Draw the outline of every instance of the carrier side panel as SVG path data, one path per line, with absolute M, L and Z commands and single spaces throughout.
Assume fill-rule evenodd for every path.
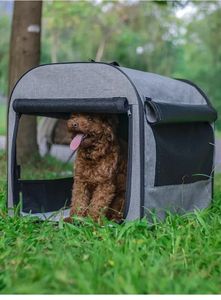
M 203 109 L 198 116 L 198 122 L 193 122 L 186 113 L 186 108 L 181 112 L 183 120 L 181 123 L 177 123 L 177 119 L 172 119 L 167 110 L 165 115 L 161 115 L 161 119 L 154 123 L 150 123 L 145 120 L 145 198 L 144 204 L 146 215 L 150 215 L 150 211 L 155 211 L 159 217 L 164 218 L 166 211 L 180 214 L 197 209 L 202 209 L 207 207 L 210 203 L 212 199 L 212 183 L 214 156 L 214 134 L 213 125 L 209 121 L 213 122 L 216 118 L 216 114 L 210 115 L 210 109 L 204 117 L 204 104 Z M 187 108 L 192 112 L 193 106 Z M 203 122 L 202 118 L 206 119 Z
M 160 218 L 164 218 L 166 212 L 169 212 L 181 214 L 192 211 L 195 209 L 202 209 L 208 207 L 211 201 L 212 188 L 211 179 L 206 180 L 184 185 L 171 185 L 167 186 L 155 187 L 145 186 L 145 212 L 147 216 L 150 216 L 150 211 L 155 212 Z

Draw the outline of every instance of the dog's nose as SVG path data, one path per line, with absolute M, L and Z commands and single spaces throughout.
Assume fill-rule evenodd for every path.
M 78 123 L 73 123 L 73 127 L 76 128 L 78 127 Z

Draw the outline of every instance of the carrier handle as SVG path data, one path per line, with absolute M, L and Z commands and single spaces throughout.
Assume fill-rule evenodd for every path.
M 116 61 L 112 61 L 114 62 L 110 62 L 109 64 L 115 66 L 120 67 L 120 64 Z M 89 59 L 90 62 L 95 63 L 97 62 L 93 59 Z
M 120 67 L 120 64 L 116 61 L 114 61 L 109 64 L 111 65 Z

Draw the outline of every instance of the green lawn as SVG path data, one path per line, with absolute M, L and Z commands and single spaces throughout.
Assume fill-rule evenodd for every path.
M 221 138 L 221 131 L 216 130 L 215 135 L 217 138 Z
M 6 135 L 6 115 L 7 115 L 6 113 L 7 109 L 5 104 L 0 103 L 0 135 Z
M 0 293 L 10 293 L 17 294 L 21 293 L 66 294 L 121 293 L 125 294 L 132 293 L 176 294 L 180 293 L 195 294 L 221 293 L 221 193 L 220 185 L 221 176 L 216 177 L 215 199 L 211 207 L 203 211 L 183 216 L 168 216 L 164 223 L 156 223 L 151 227 L 147 227 L 146 221 L 129 222 L 123 225 L 112 224 L 107 222 L 101 227 L 86 219 L 82 224 L 71 225 L 61 222 L 57 224 L 50 222 L 38 222 L 30 218 L 8 217 L 5 210 L 5 200 L 6 190 L 5 173 L 5 155 L 1 152 L 0 157 L 0 262 Z M 51 159 L 48 163 L 47 167 L 53 174 L 55 162 Z

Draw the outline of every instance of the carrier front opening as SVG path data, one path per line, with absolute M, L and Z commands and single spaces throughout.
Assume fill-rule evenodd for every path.
M 90 99 L 16 99 L 13 104 L 13 108 L 17 115 L 13 141 L 11 157 L 12 161 L 13 191 L 13 201 L 15 205 L 21 203 L 21 213 L 43 218 L 47 217 L 56 216 L 57 212 L 61 212 L 64 216 L 68 215 L 71 202 L 75 172 L 73 167 L 76 159 L 76 154 L 72 156 L 72 152 L 69 147 L 70 141 L 70 135 L 66 126 L 67 120 L 73 112 L 82 113 L 89 113 L 92 115 L 101 114 L 107 116 L 116 115 L 119 122 L 117 129 L 117 136 L 127 144 L 127 165 L 126 186 L 124 210 L 124 216 L 126 216 L 128 205 L 127 200 L 129 199 L 130 187 L 130 162 L 131 150 L 130 117 L 128 117 L 129 106 L 126 98 L 120 97 L 118 98 Z M 40 130 L 40 139 L 38 134 L 39 157 L 30 160 L 22 164 L 17 164 L 16 142 L 21 118 L 29 115 L 33 115 L 37 116 L 38 124 L 38 131 Z M 47 122 L 52 124 L 50 130 L 46 132 L 44 126 Z M 62 153 L 61 148 L 65 149 L 62 156 L 55 153 Z

